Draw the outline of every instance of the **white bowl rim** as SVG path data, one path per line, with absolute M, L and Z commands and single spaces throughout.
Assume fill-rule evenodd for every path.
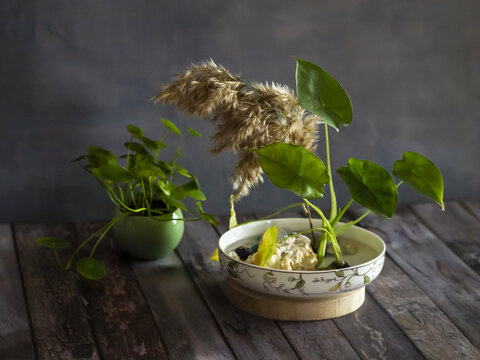
M 380 241 L 382 245 L 382 250 L 380 254 L 374 258 L 364 263 L 344 268 L 335 269 L 327 270 L 288 270 L 265 267 L 260 266 L 244 262 L 245 261 L 238 260 L 231 257 L 220 247 L 220 242 L 223 236 L 230 231 L 238 228 L 244 224 L 239 224 L 239 226 L 229 230 L 222 234 L 219 239 L 218 248 L 221 254 L 226 257 L 232 261 L 236 262 L 245 266 L 260 270 L 268 271 L 272 271 L 291 274 L 323 274 L 334 273 L 338 271 L 353 270 L 353 269 L 369 265 L 377 261 L 385 256 L 386 248 L 386 244 L 380 236 L 373 232 L 367 229 L 354 225 L 353 228 L 361 229 L 362 231 L 366 231 L 370 233 Z M 251 222 L 251 224 L 260 224 L 266 222 L 270 222 L 273 220 L 297 220 L 302 219 L 309 220 L 306 218 L 302 218 L 276 218 Z M 342 222 L 338 222 L 338 224 L 343 224 Z M 249 223 L 243 225 L 249 225 Z M 320 219 L 314 219 L 317 220 L 322 220 Z

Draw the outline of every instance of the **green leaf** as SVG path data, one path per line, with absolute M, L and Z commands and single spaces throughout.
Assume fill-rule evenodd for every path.
M 143 136 L 144 134 L 143 130 L 138 127 L 134 125 L 127 125 L 126 128 L 129 133 L 136 137 Z
M 391 175 L 382 167 L 374 163 L 367 160 L 361 160 L 350 158 L 348 162 L 348 166 L 337 169 L 338 173 L 347 186 L 354 200 L 382 217 L 391 218 L 395 212 L 398 200 L 398 192 L 394 181 Z
M 326 168 L 321 159 L 301 146 L 281 143 L 275 143 L 253 151 L 256 151 L 262 169 L 272 182 L 278 187 L 287 189 L 293 192 L 298 196 L 311 199 L 323 197 L 323 186 L 329 183 L 329 177 Z
M 178 128 L 169 120 L 163 118 L 161 119 L 162 123 L 166 126 L 166 128 L 175 133 L 181 136 L 182 136 L 182 134 Z
M 172 196 L 173 197 L 178 200 L 181 200 L 188 196 L 194 199 L 203 201 L 207 199 L 206 198 L 203 192 L 201 191 L 200 186 L 196 178 L 192 177 L 191 181 L 182 185 L 178 187 L 173 191 Z
M 263 235 L 262 241 L 260 242 L 255 258 L 255 265 L 264 266 L 265 264 L 271 256 L 275 252 L 277 240 L 278 230 L 275 225 L 272 227 L 267 229 Z
M 157 141 L 156 141 L 144 136 L 137 136 L 135 137 L 142 141 L 145 146 L 149 149 L 153 151 L 155 151 L 159 149 L 159 145 L 158 145 Z
M 197 210 L 203 220 L 209 221 L 212 225 L 217 226 L 218 224 L 218 223 L 214 216 L 213 216 L 209 214 L 205 213 L 203 209 L 200 201 L 198 201 L 196 202 Z
M 175 164 L 176 169 L 179 174 L 183 176 L 188 177 L 190 178 L 191 176 L 188 170 L 178 164 Z
M 124 142 L 124 146 L 131 151 L 138 153 L 147 152 L 147 151 L 144 146 L 145 145 L 140 144 L 140 143 L 128 141 L 130 142 Z
M 181 201 L 176 199 L 175 198 L 164 193 L 161 196 L 164 202 L 167 206 L 169 208 L 180 208 L 180 209 L 185 211 L 189 211 L 188 207 Z
M 167 148 L 169 147 L 164 143 L 161 141 L 156 140 L 155 142 L 157 146 L 158 149 L 162 149 Z
M 98 260 L 91 258 L 87 257 L 79 260 L 76 264 L 76 269 L 79 274 L 88 279 L 93 280 L 101 280 L 106 274 L 106 269 L 104 264 Z
M 107 150 L 96 146 L 89 146 L 87 149 L 89 156 L 89 163 L 92 168 L 97 168 L 105 164 L 116 164 L 117 160 L 114 154 Z
M 60 249 L 69 248 L 71 247 L 71 243 L 65 239 L 53 237 L 40 237 L 36 239 L 37 244 L 52 249 Z
M 331 75 L 321 68 L 311 63 L 297 58 L 296 79 L 296 84 L 298 100 L 300 105 L 307 110 L 317 115 L 326 123 L 338 130 L 341 125 L 346 126 L 350 124 L 353 118 L 353 111 L 351 102 L 346 92 L 338 82 Z
M 202 134 L 198 132 L 193 129 L 189 128 L 187 128 L 187 131 L 194 136 L 201 138 L 203 136 Z
M 121 182 L 129 182 L 132 178 L 131 174 L 127 170 L 120 166 L 116 164 L 106 164 L 101 166 L 98 170 L 98 175 L 102 180 L 116 183 Z
M 443 194 L 444 190 L 442 174 L 438 167 L 431 161 L 423 155 L 413 152 L 404 152 L 402 159 L 395 162 L 393 168 L 393 174 L 414 188 L 419 193 L 428 197 L 440 205 L 444 211 Z

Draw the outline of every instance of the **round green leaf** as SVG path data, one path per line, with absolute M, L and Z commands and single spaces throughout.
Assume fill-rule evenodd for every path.
M 106 270 L 105 265 L 101 262 L 97 260 L 92 258 L 87 257 L 79 260 L 76 264 L 76 269 L 79 274 L 86 278 L 90 280 L 99 280 L 103 278 L 106 274 Z
M 267 229 L 263 235 L 262 240 L 259 245 L 255 258 L 255 265 L 264 266 L 265 264 L 275 251 L 276 248 L 278 231 L 277 227 L 275 225 L 272 227 Z
M 191 181 L 180 186 L 174 189 L 172 195 L 175 199 L 180 200 L 184 199 L 187 196 L 197 200 L 202 200 L 202 201 L 206 200 L 205 194 L 201 191 L 200 186 L 196 178 L 192 177 Z
M 109 151 L 100 147 L 94 146 L 89 146 L 87 149 L 89 156 L 89 162 L 91 167 L 93 168 L 97 168 L 105 164 L 116 164 L 117 162 L 116 156 Z
M 338 130 L 341 125 L 346 126 L 350 124 L 353 118 L 353 111 L 351 102 L 346 92 L 340 84 L 331 75 L 321 68 L 311 63 L 297 58 L 296 79 L 296 84 L 298 100 L 300 105 L 307 110 L 317 115 L 326 123 Z
M 68 241 L 61 238 L 51 237 L 40 237 L 36 239 L 37 244 L 38 244 L 42 246 L 47 247 L 51 249 L 59 249 L 70 248 L 72 244 Z
M 398 199 L 398 192 L 394 181 L 389 172 L 382 167 L 374 163 L 367 160 L 361 160 L 350 158 L 348 162 L 348 166 L 339 168 L 337 172 L 348 187 L 353 199 L 358 203 L 375 212 L 377 215 L 388 218 L 392 217 L 396 210 Z
M 414 188 L 419 193 L 428 197 L 440 205 L 444 210 L 443 195 L 444 190 L 443 183 L 443 178 L 440 170 L 435 164 L 423 155 L 413 152 L 404 152 L 402 159 L 395 162 L 393 168 L 393 174 Z
M 138 127 L 134 125 L 127 125 L 126 128 L 129 133 L 136 137 L 139 136 L 143 136 L 144 134 L 143 130 Z
M 178 128 L 169 120 L 163 118 L 161 119 L 162 123 L 166 126 L 166 128 L 175 133 L 181 136 L 182 136 L 182 134 Z
M 303 147 L 298 145 L 279 143 L 275 143 L 256 150 L 261 167 L 265 173 L 276 186 L 290 190 L 300 197 L 312 199 L 323 197 L 323 186 L 329 183 L 329 177 L 325 166 L 320 158 Z
M 135 136 L 140 140 L 141 140 L 148 149 L 155 151 L 159 149 L 159 146 L 156 141 L 144 136 Z
M 116 164 L 106 164 L 101 166 L 98 170 L 99 177 L 106 181 L 114 182 L 115 183 L 122 182 L 126 182 L 130 181 L 132 177 L 128 171 L 122 167 Z
M 187 131 L 194 136 L 201 138 L 202 136 L 202 134 L 198 132 L 193 129 L 189 128 L 187 128 Z
M 129 141 L 124 143 L 124 146 L 131 151 L 138 153 L 145 152 L 146 152 L 145 146 L 141 144 L 136 142 Z

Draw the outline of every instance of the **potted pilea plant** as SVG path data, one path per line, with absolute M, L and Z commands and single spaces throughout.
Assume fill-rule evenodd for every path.
M 359 308 L 364 300 L 365 285 L 372 281 L 381 272 L 385 254 L 385 244 L 377 235 L 354 225 L 371 213 L 389 219 L 395 214 L 398 201 L 397 188 L 404 183 L 438 203 L 443 210 L 443 181 L 441 171 L 426 157 L 414 152 L 404 152 L 402 159 L 394 162 L 392 172 L 399 182 L 384 168 L 370 161 L 350 158 L 345 166 L 338 168 L 337 172 L 351 194 L 351 199 L 342 207 L 338 206 L 333 183 L 329 141 L 329 126 L 338 131 L 352 122 L 353 114 L 351 101 L 342 86 L 328 73 L 312 63 L 297 58 L 296 77 L 297 98 L 285 85 L 248 83 L 212 62 L 192 67 L 178 75 L 176 81 L 164 87 L 156 97 L 157 101 L 174 105 L 188 114 L 210 119 L 217 123 L 217 133 L 213 136 L 214 152 L 229 150 L 241 156 L 232 176 L 235 192 L 231 201 L 230 230 L 221 236 L 217 251 L 212 258 L 219 259 L 227 275 L 230 301 L 243 310 L 271 318 L 291 320 L 308 320 L 328 318 L 347 314 Z M 301 198 L 301 202 L 287 206 L 274 214 L 295 206 L 304 206 L 308 218 L 260 220 L 240 225 L 236 223 L 233 202 L 248 194 L 250 188 L 262 181 L 262 171 L 277 186 L 291 191 Z M 318 137 L 318 126 L 323 123 L 325 133 L 326 164 L 313 153 Z M 367 209 L 359 218 L 343 223 L 341 219 L 354 201 Z M 329 188 L 331 205 L 329 217 L 312 201 L 324 196 L 324 187 Z M 318 215 L 317 219 L 312 218 L 312 211 Z
M 187 128 L 188 134 L 184 135 L 172 121 L 161 118 L 165 130 L 159 141 L 146 137 L 142 129 L 134 125 L 126 125 L 130 140 L 124 143 L 126 153 L 118 158 L 111 152 L 103 148 L 95 146 L 88 147 L 88 153 L 74 160 L 98 181 L 116 208 L 115 216 L 105 225 L 82 242 L 71 255 L 66 265 L 62 264 L 58 255 L 57 250 L 71 247 L 71 243 L 67 240 L 54 237 L 42 237 L 37 239 L 37 243 L 51 249 L 59 267 L 66 272 L 71 268 L 80 250 L 95 240 L 89 255 L 78 260 L 75 266 L 78 273 L 84 277 L 93 280 L 99 280 L 104 277 L 106 270 L 104 265 L 100 260 L 93 258 L 96 249 L 107 233 L 112 230 L 117 243 L 122 250 L 133 257 L 147 260 L 165 257 L 175 249 L 181 240 L 184 229 L 184 221 L 206 220 L 215 223 L 214 218 L 203 211 L 201 204 L 206 198 L 195 176 L 178 163 L 184 143 L 192 136 L 202 137 L 197 131 Z M 169 133 L 181 138 L 180 144 L 176 150 L 171 161 L 166 161 L 161 155 L 163 149 L 167 148 L 165 141 Z M 197 201 L 195 211 L 189 209 L 183 200 L 189 197 Z M 183 217 L 183 212 L 192 213 L 195 217 L 187 219 Z M 178 178 L 185 179 L 181 182 Z

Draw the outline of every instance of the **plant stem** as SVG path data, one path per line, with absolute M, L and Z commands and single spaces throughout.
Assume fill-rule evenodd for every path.
M 330 235 L 333 248 L 336 261 L 339 266 L 341 266 L 345 264 L 342 257 L 342 253 L 339 245 L 336 238 L 335 233 L 329 222 L 326 218 L 321 209 L 314 205 L 306 199 L 305 198 L 303 199 L 306 204 L 311 206 L 318 214 L 322 219 L 322 226 L 325 227 L 329 234 Z M 318 259 L 318 255 L 317 253 L 317 258 L 320 264 L 322 260 L 323 262 L 323 257 L 320 258 L 322 259 Z
M 332 174 L 331 167 L 330 153 L 329 144 L 328 129 L 328 125 L 329 124 L 325 123 L 325 138 L 326 148 L 327 166 L 327 170 L 330 181 L 329 182 L 330 193 L 331 199 L 330 222 L 334 221 L 336 217 L 337 213 L 337 206 L 336 195 L 334 190 Z
M 367 215 L 371 213 L 371 210 L 367 210 L 365 213 L 355 220 L 351 221 L 347 223 L 342 226 L 335 232 L 336 236 L 340 235 L 342 233 L 354 225 L 359 222 L 367 216 Z
M 347 204 L 345 206 L 337 215 L 333 222 L 331 224 L 333 229 L 334 227 L 335 229 L 336 224 L 340 221 L 344 214 L 353 202 L 353 198 L 351 198 Z
M 118 221 L 126 216 L 122 214 L 117 216 L 108 223 L 106 228 L 103 232 L 99 238 L 96 242 L 90 253 L 89 257 L 91 258 L 100 242 L 108 232 Z
M 315 249 L 316 251 L 318 245 L 317 242 L 315 235 L 313 230 L 311 231 L 312 241 L 312 246 L 315 252 Z M 306 209 L 307 211 L 310 228 L 311 229 L 313 229 L 313 227 L 310 208 L 307 204 Z
M 243 225 L 252 223 L 260 221 L 269 219 L 279 214 L 284 211 L 296 206 L 302 206 L 305 204 L 303 203 L 295 203 L 284 207 L 281 209 L 273 213 L 259 219 L 254 220 L 250 221 L 240 224 L 236 225 Z

